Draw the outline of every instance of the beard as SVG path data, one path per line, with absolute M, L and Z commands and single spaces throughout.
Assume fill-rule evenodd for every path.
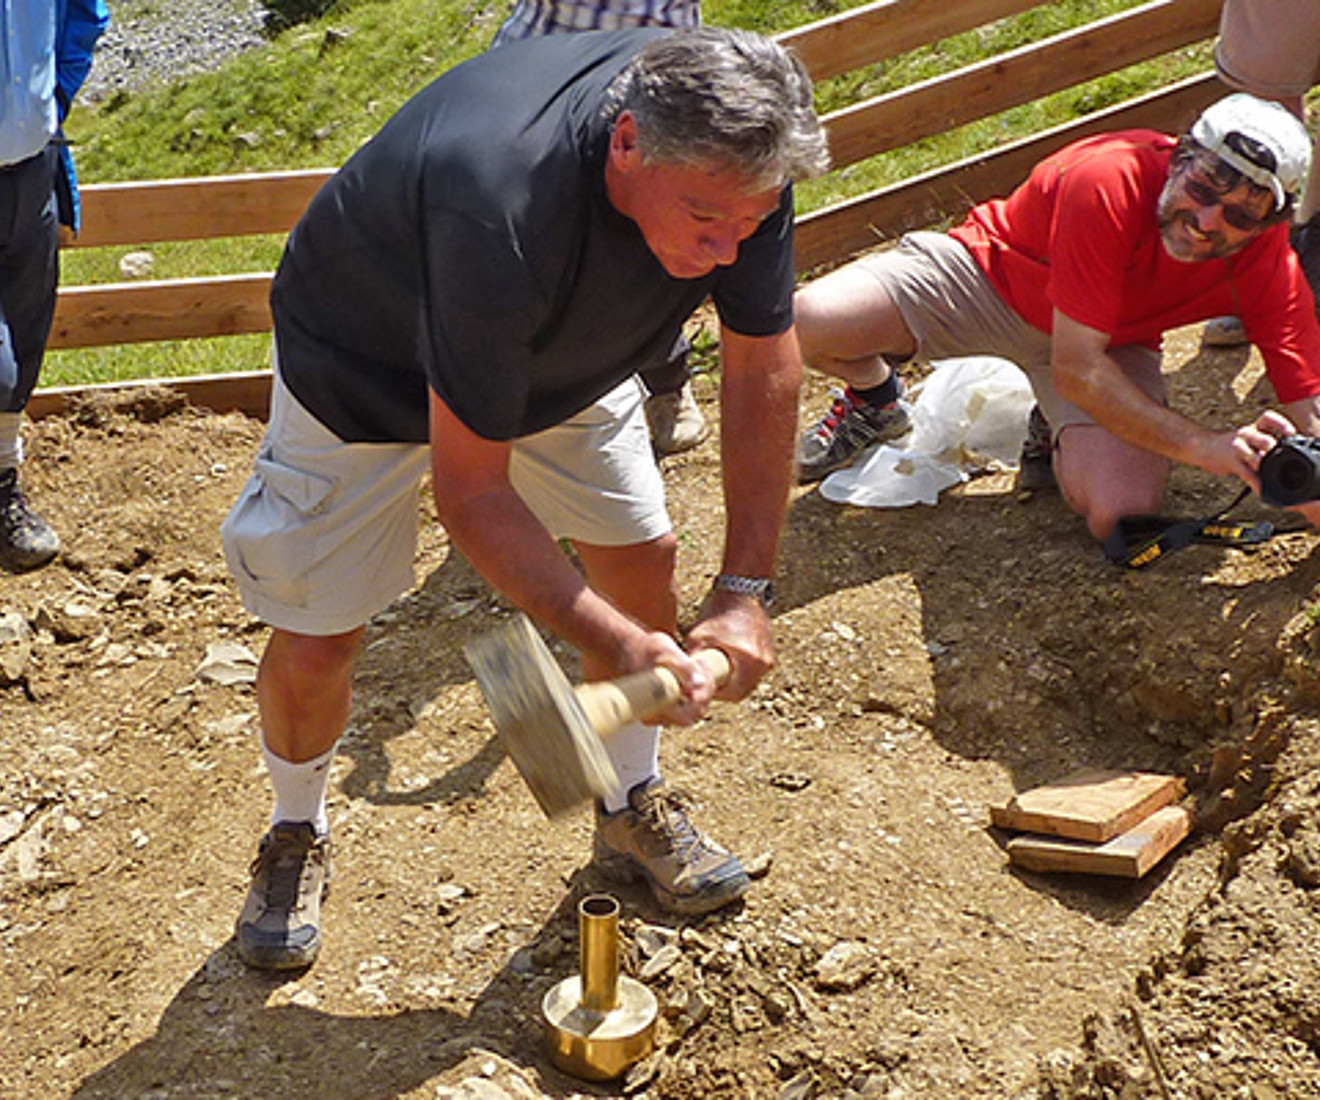
M 1187 211 L 1177 211 L 1157 219 L 1164 249 L 1172 259 L 1182 262 L 1198 262 L 1223 257 L 1236 250 L 1235 246 L 1230 246 L 1221 234 L 1215 232 L 1203 233 L 1196 218 Z
M 1198 262 L 1225 257 L 1245 247 L 1251 241 L 1250 237 L 1237 243 L 1230 242 L 1222 232 L 1203 230 L 1197 218 L 1189 208 L 1179 208 L 1178 190 L 1174 179 L 1169 179 L 1162 192 L 1157 207 L 1157 223 L 1164 249 L 1171 258 L 1180 262 Z

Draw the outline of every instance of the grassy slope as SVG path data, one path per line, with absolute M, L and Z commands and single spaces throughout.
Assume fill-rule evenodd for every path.
M 506 9 L 465 0 L 361 0 L 341 5 L 324 21 L 288 31 L 264 50 L 237 57 L 220 71 L 113 98 L 95 110 L 74 112 L 69 135 L 78 142 L 80 171 L 85 181 L 144 179 L 341 164 L 413 92 L 445 70 L 484 48 Z M 813 208 L 902 178 L 1098 108 L 1207 65 L 1209 52 L 1203 46 L 1078 88 L 865 162 L 800 189 L 800 205 Z M 822 85 L 817 98 L 822 112 L 890 90 L 1134 5 L 1134 0 L 1063 0 Z M 51 353 L 43 379 L 45 385 L 250 369 L 266 365 L 269 337 L 239 338 Z M 280 239 L 155 246 L 154 278 L 270 269 L 279 258 Z M 812 21 L 851 6 L 799 0 L 705 0 L 706 21 L 748 27 L 768 33 Z M 65 284 L 114 281 L 122 248 L 65 253 Z

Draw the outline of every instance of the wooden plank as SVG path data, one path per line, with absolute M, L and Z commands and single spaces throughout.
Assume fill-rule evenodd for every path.
M 1100 843 L 1119 835 L 1158 809 L 1177 800 L 1185 792 L 1185 784 L 1180 777 L 1143 772 L 1088 769 L 1066 777 L 1059 781 L 1019 793 L 1003 805 L 991 806 L 991 821 L 997 827 Z
M 835 169 L 1037 99 L 1214 35 L 1218 27 L 1220 0 L 1158 0 L 964 68 L 837 111 L 824 117 Z
M 1224 87 L 1212 73 L 1182 81 L 1162 90 L 933 171 L 805 215 L 798 220 L 796 230 L 796 265 L 804 273 L 822 264 L 836 262 L 899 237 L 904 233 L 959 218 L 975 203 L 1007 194 L 1027 176 L 1038 160 L 1071 142 L 1101 132 L 1146 127 L 1172 132 L 1184 129 L 1206 105 L 1225 94 Z
M 815 82 L 900 55 L 914 49 L 1040 5 L 1041 0 L 882 0 L 775 35 L 780 44 L 795 49 Z
M 27 416 L 34 420 L 66 411 L 77 402 L 102 398 L 113 399 L 147 387 L 163 387 L 182 394 L 191 404 L 217 412 L 238 411 L 263 420 L 268 417 L 272 375 L 269 370 L 160 379 L 150 379 L 72 387 L 52 387 L 34 392 L 25 410 Z
M 272 323 L 269 307 L 270 272 L 240 275 L 60 288 L 48 347 L 57 349 L 219 336 L 270 331 Z
M 1036 872 L 1074 872 L 1140 878 L 1190 834 L 1193 822 L 1191 812 L 1180 806 L 1165 806 L 1127 831 L 1099 845 L 1073 840 L 1024 834 L 1013 838 L 1007 845 L 1011 864 Z
M 83 185 L 80 189 L 83 212 L 81 233 L 66 242 L 66 247 L 85 248 L 288 232 L 295 223 L 315 193 L 336 169 L 325 168 L 297 171 Z

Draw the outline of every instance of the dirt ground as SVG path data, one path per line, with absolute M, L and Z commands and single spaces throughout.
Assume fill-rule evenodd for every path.
M 28 434 L 30 494 L 64 535 L 66 551 L 48 570 L 0 580 L 0 1090 L 4 1098 L 517 1098 L 538 1096 L 992 1098 L 1320 1098 L 1320 639 L 1307 608 L 1320 582 L 1316 534 L 1289 532 L 1250 552 L 1197 545 L 1140 573 L 1111 567 L 1055 495 L 1017 500 L 1006 472 L 976 478 L 932 507 L 879 510 L 835 506 L 809 488 L 796 492 L 788 522 L 775 623 L 781 663 L 751 699 L 665 738 L 665 773 L 699 801 L 699 820 L 761 875 L 739 909 L 692 922 L 666 917 L 639 888 L 610 886 L 589 869 L 589 815 L 549 825 L 499 747 L 460 645 L 508 613 L 431 523 L 418 549 L 417 587 L 370 626 L 351 726 L 335 764 L 331 808 L 337 854 L 321 959 L 306 973 L 272 977 L 245 970 L 231 933 L 269 805 L 249 673 L 265 633 L 239 606 L 222 561 L 216 528 L 249 469 L 261 424 L 141 396 L 39 421 Z M 1085 766 L 1140 768 L 1184 775 L 1204 826 L 1142 881 L 1011 871 L 988 804 Z M 555 1071 L 541 1045 L 540 997 L 576 969 L 576 902 L 602 887 L 620 898 L 626 963 L 660 998 L 659 1051 L 620 1084 L 588 1085 Z M 715 441 L 665 464 L 681 549 L 682 604 L 690 617 L 718 564 L 721 524 Z M 1220 423 L 1240 422 L 1266 401 L 1257 360 L 1243 351 L 1203 351 L 1191 331 L 1171 341 L 1174 401 Z M 1204 515 L 1227 503 L 1231 489 L 1179 470 L 1168 501 L 1171 512 Z M 714 379 L 698 377 L 698 395 L 713 416 Z M 811 380 L 803 408 L 820 409 L 824 384 Z M 1237 515 L 1279 519 L 1252 501 Z

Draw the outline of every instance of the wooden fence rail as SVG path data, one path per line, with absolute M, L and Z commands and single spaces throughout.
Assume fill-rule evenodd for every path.
M 1219 0 L 1156 0 L 1145 5 L 824 116 L 835 169 L 1009 109 L 1212 36 L 1217 25 Z
M 1155 0 L 1126 11 L 824 116 L 837 169 L 1207 39 L 1215 33 L 1221 0 Z M 966 160 L 830 206 L 798 219 L 797 256 L 800 271 L 838 261 L 910 229 L 929 224 L 1013 187 L 1040 157 L 1085 134 L 1137 125 L 1177 130 L 1225 89 L 1208 73 Z M 83 190 L 84 229 L 68 247 L 95 248 L 287 232 L 333 168 L 192 179 L 87 185 Z M 269 329 L 269 272 L 60 288 L 50 347 L 71 348 L 264 332 Z M 920 47 L 1041 5 L 1038 0 L 880 0 L 777 36 L 798 52 L 817 82 L 898 56 Z M 60 391 L 38 391 L 28 412 L 36 416 L 62 405 Z M 207 384 L 197 382 L 199 399 L 206 402 Z
M 67 247 L 87 248 L 284 233 L 291 229 L 314 194 L 334 170 L 325 169 L 133 183 L 93 184 L 82 188 L 83 230 Z M 53 349 L 266 332 L 271 324 L 268 300 L 270 273 L 249 274 L 61 288 L 50 343 Z

